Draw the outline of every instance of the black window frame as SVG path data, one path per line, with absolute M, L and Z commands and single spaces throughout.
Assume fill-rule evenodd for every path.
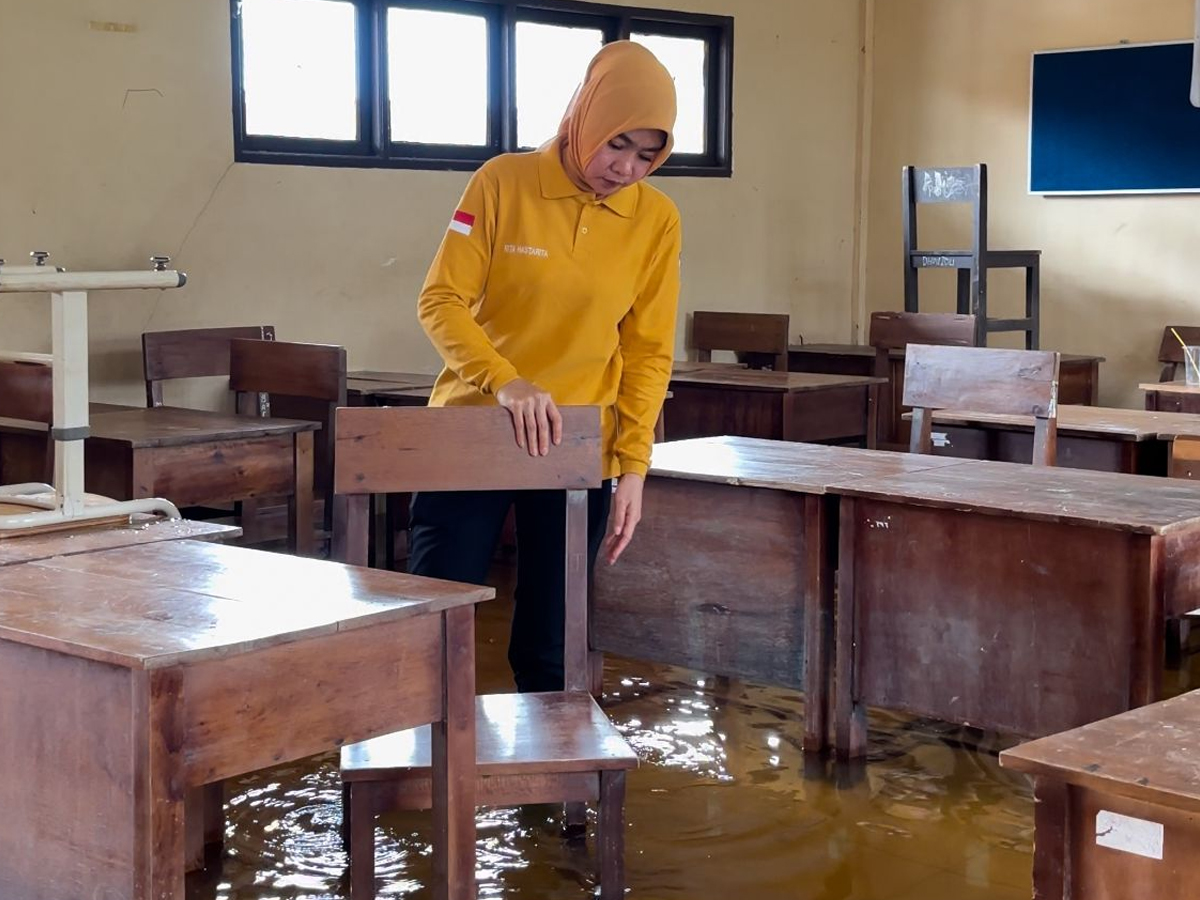
M 337 167 L 472 170 L 494 155 L 524 149 L 516 146 L 515 66 L 515 23 L 523 21 L 601 29 L 605 43 L 637 33 L 704 39 L 707 49 L 706 152 L 702 154 L 673 153 L 656 175 L 731 177 L 732 169 L 733 17 L 567 0 L 344 0 L 354 6 L 356 15 L 358 111 L 359 135 L 352 141 L 254 135 L 246 133 L 239 0 L 230 0 L 234 158 L 239 162 Z M 466 146 L 388 141 L 390 133 L 387 60 L 387 15 L 391 7 L 480 14 L 488 21 L 488 123 L 486 144 Z

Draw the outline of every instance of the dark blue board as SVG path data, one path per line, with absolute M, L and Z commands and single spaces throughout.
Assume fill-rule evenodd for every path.
M 1200 191 L 1200 112 L 1189 100 L 1194 43 L 1128 45 L 1101 49 L 1041 52 L 1033 56 L 1030 129 L 1030 191 L 1034 193 L 1149 192 Z

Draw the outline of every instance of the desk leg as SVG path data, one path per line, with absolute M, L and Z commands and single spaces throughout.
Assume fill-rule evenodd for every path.
M 289 550 L 294 554 L 302 556 L 312 556 L 314 552 L 313 495 L 313 432 L 297 432 L 293 438 L 293 466 L 294 482 L 288 508 L 289 532 Z
M 137 811 L 134 884 L 143 886 L 145 893 L 136 895 L 151 900 L 183 900 L 185 859 L 185 787 L 179 748 L 184 745 L 181 686 L 183 678 L 177 669 L 164 669 L 141 675 L 135 687 L 135 720 L 146 740 L 135 753 L 135 765 L 143 774 L 135 783 L 135 800 Z
M 867 418 L 865 436 L 867 449 L 876 449 L 878 444 L 878 435 L 880 408 L 880 384 L 870 384 L 867 389 L 866 414 Z
M 1165 620 L 1166 611 L 1163 579 L 1164 559 L 1163 537 L 1149 536 L 1136 541 L 1131 556 L 1131 583 L 1129 591 L 1134 617 L 1131 623 L 1133 644 L 1129 702 L 1131 710 L 1158 701 L 1162 693 L 1162 674 L 1165 662 L 1166 627 Z
M 833 568 L 828 545 L 832 538 L 825 496 L 807 494 L 804 499 L 804 525 L 803 532 L 805 571 L 805 730 L 802 747 L 806 753 L 822 753 L 828 748 L 830 670 L 834 618 Z
M 1033 875 L 1034 897 L 1038 900 L 1067 900 L 1066 887 L 1070 879 L 1070 830 L 1068 796 L 1068 785 L 1039 776 L 1034 781 L 1035 821 Z
M 445 719 L 432 725 L 432 775 L 434 826 L 434 897 L 438 900 L 474 900 L 476 895 L 475 872 L 475 812 L 476 780 L 475 753 L 475 611 L 473 605 L 449 610 L 444 614 Z
M 840 758 L 854 758 L 864 756 L 866 751 L 866 710 L 858 700 L 858 655 L 861 651 L 858 629 L 854 578 L 857 507 L 857 500 L 842 497 L 840 506 L 838 588 L 835 637 L 835 749 Z

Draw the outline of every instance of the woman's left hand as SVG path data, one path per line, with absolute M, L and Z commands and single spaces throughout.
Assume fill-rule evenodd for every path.
M 613 498 L 608 534 L 605 540 L 605 553 L 607 564 L 613 565 L 628 545 L 641 518 L 644 481 L 643 475 L 628 473 L 620 476 Z

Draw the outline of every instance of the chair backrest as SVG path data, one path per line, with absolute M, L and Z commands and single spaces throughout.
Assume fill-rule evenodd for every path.
M 910 254 L 923 252 L 918 247 L 917 206 L 925 204 L 967 203 L 972 205 L 972 254 L 979 255 L 987 251 L 987 170 L 986 163 L 968 167 L 950 167 L 928 168 L 904 166 L 902 176 L 902 210 L 906 269 L 910 264 Z
M 696 350 L 698 361 L 711 361 L 712 350 L 729 351 L 738 354 L 740 360 L 749 363 L 752 368 L 770 367 L 777 371 L 787 371 L 789 315 L 781 314 L 696 311 L 692 319 L 692 347 Z
M 904 349 L 910 344 L 961 346 L 973 346 L 975 341 L 975 315 L 886 311 L 871 314 L 867 341 L 876 350 L 874 375 L 889 379 L 888 389 L 882 391 L 878 419 L 878 431 L 885 446 L 902 441 L 898 428 L 897 409 L 904 410 L 899 393 L 903 386 L 903 372 L 898 369 L 893 378 L 891 351 Z
M 3 360 L 0 364 L 0 418 L 8 418 L 48 425 L 53 425 L 53 368 L 47 364 Z M 37 471 L 23 471 L 11 474 L 6 471 L 14 456 L 23 455 L 15 453 L 11 456 L 0 446 L 0 484 L 22 481 L 52 482 L 54 477 L 54 443 L 47 428 L 45 435 L 23 436 L 19 439 L 22 443 L 35 440 L 44 441 L 44 459 Z M 0 445 L 5 442 L 0 437 Z M 12 438 L 14 445 L 18 439 Z
M 1033 460 L 1034 465 L 1054 465 L 1056 461 L 1058 379 L 1060 354 L 1053 351 L 1014 350 L 993 348 L 933 346 L 913 344 L 906 350 L 904 404 L 914 408 L 910 452 L 927 454 L 932 450 L 931 411 L 939 409 L 954 409 L 974 412 L 1031 416 L 1035 419 Z
M 561 407 L 564 439 L 544 457 L 533 457 L 516 445 L 510 413 L 495 406 L 430 408 L 408 407 L 358 407 L 337 409 L 334 491 L 345 503 L 339 503 L 334 527 L 333 556 L 349 564 L 366 565 L 371 494 L 425 491 L 566 490 L 567 500 L 564 526 L 566 537 L 566 620 L 564 638 L 564 669 L 567 691 L 586 691 L 589 687 L 587 619 L 587 490 L 601 486 L 602 479 L 602 452 L 599 409 L 595 407 Z
M 144 378 L 146 386 L 147 407 L 163 406 L 162 381 L 177 379 L 214 376 L 228 376 L 230 372 L 229 342 L 234 339 L 274 340 L 275 330 L 273 324 L 216 328 L 209 328 L 143 333 L 142 337 Z
M 335 410 L 346 405 L 347 359 L 345 348 L 334 345 L 241 339 L 229 341 L 229 365 L 230 387 L 236 394 L 239 411 L 247 415 L 270 416 L 317 421 L 322 426 L 314 441 L 314 491 L 325 497 L 325 525 L 332 526 L 333 469 L 335 456 Z
M 1168 326 L 1164 329 L 1159 351 L 1158 360 L 1164 367 L 1160 375 L 1160 383 L 1175 380 L 1180 377 L 1178 368 L 1184 364 L 1184 355 L 1182 346 L 1176 336 L 1176 332 L 1187 346 L 1200 345 L 1200 326 Z

